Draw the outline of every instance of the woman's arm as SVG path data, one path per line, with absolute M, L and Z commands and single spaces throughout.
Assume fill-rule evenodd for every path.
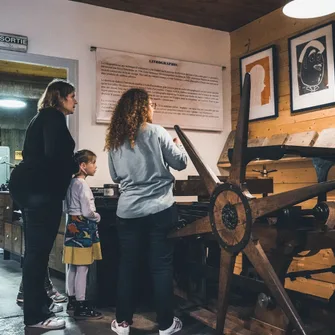
M 169 133 L 162 127 L 160 127 L 160 142 L 163 155 L 166 162 L 174 169 L 179 171 L 185 169 L 187 165 L 187 156 L 185 151 L 180 141 L 175 140 L 173 141 Z M 176 141 L 176 143 L 173 142 Z

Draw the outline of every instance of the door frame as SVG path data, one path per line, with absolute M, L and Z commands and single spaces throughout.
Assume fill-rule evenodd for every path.
M 22 53 L 7 51 L 0 50 L 0 60 L 5 60 L 15 62 L 28 63 L 36 65 L 42 65 L 61 68 L 65 68 L 67 71 L 67 79 L 76 87 L 76 92 L 77 100 L 79 100 L 78 77 L 78 60 L 49 56 L 27 53 Z M 79 119 L 78 115 L 79 111 L 78 104 L 75 113 L 71 117 L 67 117 L 67 123 L 71 134 L 75 140 L 76 146 L 78 145 L 79 131 Z

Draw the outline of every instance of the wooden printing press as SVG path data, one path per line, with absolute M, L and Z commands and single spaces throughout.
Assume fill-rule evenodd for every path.
M 321 270 L 310 270 L 305 273 L 288 273 L 288 268 L 294 256 L 298 256 L 300 252 L 308 250 L 311 255 L 322 249 L 335 248 L 335 203 L 326 201 L 326 194 L 335 188 L 335 181 L 326 181 L 329 169 L 334 163 L 335 149 L 328 148 L 289 146 L 247 147 L 250 88 L 250 75 L 246 74 L 242 91 L 240 111 L 234 146 L 229 152 L 231 167 L 229 177 L 217 177 L 202 161 L 189 140 L 179 127 L 174 127 L 192 161 L 200 177 L 176 182 L 175 195 L 190 195 L 190 189 L 199 197 L 200 201 L 189 204 L 178 203 L 180 228 L 171 233 L 170 237 L 176 239 L 175 266 L 175 293 L 184 299 L 184 311 L 216 330 L 216 334 L 259 334 L 263 335 L 302 334 L 334 334 L 330 327 L 335 328 L 335 294 L 329 299 L 318 299 L 312 296 L 291 290 L 284 290 L 285 277 L 308 276 Z M 271 179 L 249 180 L 246 176 L 246 165 L 256 158 L 278 160 L 288 155 L 295 155 L 303 157 L 312 157 L 319 183 L 298 189 L 272 195 L 266 195 L 272 192 Z M 312 209 L 304 209 L 295 205 L 318 196 L 318 204 Z M 239 275 L 233 274 L 236 258 L 239 253 L 243 254 L 242 270 Z M 252 192 L 264 194 L 259 198 L 253 197 Z

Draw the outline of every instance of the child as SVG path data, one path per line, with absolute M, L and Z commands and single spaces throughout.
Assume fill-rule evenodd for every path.
M 65 211 L 69 215 L 66 227 L 64 244 L 63 263 L 68 264 L 67 271 L 67 291 L 69 298 L 67 310 L 70 311 L 74 310 L 74 318 L 80 318 L 95 319 L 102 318 L 102 314 L 94 309 L 85 299 L 87 275 L 89 266 L 93 261 L 102 259 L 100 244 L 97 227 L 97 224 L 100 220 L 100 216 L 96 211 L 93 194 L 89 186 L 85 180 L 87 176 L 94 176 L 97 168 L 96 163 L 96 156 L 92 151 L 86 150 L 79 150 L 75 155 L 75 159 L 78 163 L 80 170 L 73 178 L 67 192 L 65 203 Z

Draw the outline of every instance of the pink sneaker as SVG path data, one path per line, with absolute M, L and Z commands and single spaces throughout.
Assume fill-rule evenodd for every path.
M 182 323 L 180 319 L 176 317 L 174 317 L 172 325 L 169 328 L 165 330 L 159 330 L 159 335 L 170 335 L 175 333 L 181 330 L 182 328 Z
M 130 331 L 130 328 L 127 322 L 126 321 L 120 322 L 122 323 L 117 323 L 116 319 L 114 319 L 111 324 L 111 327 L 112 331 L 113 331 L 119 335 L 128 335 Z

